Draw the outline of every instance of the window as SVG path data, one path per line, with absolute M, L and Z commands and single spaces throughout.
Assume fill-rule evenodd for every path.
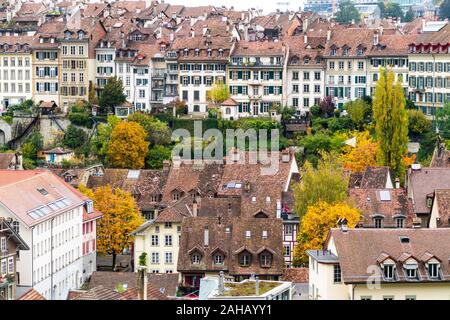
M 287 236 L 291 236 L 293 233 L 293 225 L 291 224 L 286 224 L 284 227 L 285 235 Z
M 393 280 L 394 278 L 394 270 L 395 266 L 392 264 L 385 264 L 383 268 L 383 273 L 386 280 Z
M 173 256 L 172 252 L 166 252 L 165 255 L 165 263 L 168 264 L 172 264 L 173 262 Z
M 271 254 L 267 252 L 263 252 L 260 256 L 260 261 L 261 267 L 270 267 L 271 265 Z
M 194 253 L 191 258 L 192 264 L 199 264 L 201 260 L 201 255 L 198 253 Z
M 291 251 L 291 249 L 289 245 L 284 245 L 284 256 L 286 257 L 290 257 Z
M 214 255 L 214 264 L 219 265 L 223 264 L 224 258 L 223 254 L 222 253 L 218 253 Z
M 172 196 L 173 197 L 173 201 L 178 201 L 180 198 L 180 194 L 178 192 L 174 192 Z
M 416 296 L 414 295 L 406 295 L 405 298 L 405 300 L 416 300 Z
M 336 265 L 332 266 L 334 267 L 334 281 L 335 285 L 336 283 L 340 283 L 342 282 L 342 278 L 341 269 L 340 265 Z
M 292 80 L 299 80 L 299 72 L 295 71 L 293 73 Z
M 360 300 L 370 300 L 373 298 L 370 296 L 362 296 L 361 295 Z
M 172 236 L 170 235 L 165 235 L 165 246 L 172 246 Z
M 403 218 L 396 218 L 396 227 L 399 228 L 404 228 L 404 223 L 405 219 Z
M 363 70 L 364 68 L 364 62 L 363 61 L 359 61 L 358 64 L 358 68 L 359 70 Z
M 428 263 L 427 266 L 428 274 L 430 278 L 438 278 L 439 276 L 439 264 L 437 263 Z
M 319 72 L 315 72 L 314 75 L 314 80 L 320 80 L 321 78 L 321 73 Z
M 246 252 L 241 255 L 239 260 L 240 264 L 240 266 L 244 267 L 248 267 L 250 265 L 251 261 L 251 257 L 249 253 Z
M 157 235 L 152 235 L 151 238 L 151 245 L 154 246 L 158 246 L 159 244 L 159 236 Z
M 159 262 L 159 253 L 157 252 L 152 252 L 152 261 L 151 259 L 152 264 L 158 264 Z
M 0 251 L 3 252 L 7 251 L 6 241 L 6 237 L 2 237 L 0 240 Z
M 308 72 L 304 72 L 303 75 L 303 80 L 309 80 L 310 78 L 310 73 Z
M 377 228 L 382 228 L 383 224 L 383 218 L 379 217 L 375 218 L 374 219 L 374 227 Z
M 404 266 L 406 275 L 408 279 L 413 280 L 418 279 L 418 274 L 417 269 L 418 271 L 418 265 L 415 263 L 411 264 L 405 264 Z
M 394 300 L 394 296 L 383 296 L 383 300 Z

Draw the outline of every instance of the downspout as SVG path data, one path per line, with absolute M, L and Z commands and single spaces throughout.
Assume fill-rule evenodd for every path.
M 50 239 L 51 251 L 50 249 L 51 257 L 51 265 L 50 269 L 51 273 L 51 299 L 54 300 L 54 296 L 53 281 L 53 226 L 54 218 L 52 218 L 51 221 L 50 226 L 51 224 L 51 234 Z
M 357 284 L 354 284 L 352 288 L 352 299 L 350 300 L 355 300 L 355 292 L 354 294 L 355 290 L 355 289 L 357 285 Z

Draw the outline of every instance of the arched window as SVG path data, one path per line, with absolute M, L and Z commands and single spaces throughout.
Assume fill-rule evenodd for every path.
M 231 108 L 227 107 L 226 109 L 226 113 L 227 115 L 231 114 Z

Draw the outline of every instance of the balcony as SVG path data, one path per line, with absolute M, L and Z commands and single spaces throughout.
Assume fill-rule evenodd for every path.
M 165 70 L 167 69 L 153 69 L 152 74 L 152 78 L 159 78 L 164 79 L 167 71 Z

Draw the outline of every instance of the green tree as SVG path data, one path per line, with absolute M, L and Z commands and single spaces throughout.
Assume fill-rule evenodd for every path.
M 171 149 L 160 145 L 154 145 L 156 146 L 150 148 L 148 154 L 147 153 L 146 164 L 147 168 L 152 169 L 161 169 L 163 166 L 163 161 L 171 159 Z
M 381 19 L 384 18 L 385 14 L 385 6 L 384 2 L 381 1 L 377 3 L 378 6 L 380 10 L 380 17 Z
M 410 7 L 408 11 L 406 13 L 404 17 L 404 22 L 411 22 L 415 19 L 415 15 L 411 7 Z
M 141 112 L 137 112 L 128 116 L 128 121 L 137 122 L 147 131 L 148 135 L 148 141 L 153 145 L 169 145 L 171 142 L 171 131 L 167 124 L 152 116 Z
M 367 112 L 369 108 L 368 107 L 366 103 L 361 99 L 357 99 L 346 104 L 345 108 L 347 111 L 351 119 L 354 123 L 356 127 L 360 130 L 362 129 L 365 121 Z
M 107 124 L 102 124 L 104 123 L 99 124 L 97 131 L 97 135 L 93 137 L 92 142 L 91 149 L 91 153 L 97 155 L 100 159 L 104 159 L 107 153 L 108 148 L 111 137 L 111 134 L 116 125 L 122 121 L 114 115 L 109 115 L 107 119 Z
M 344 1 L 339 3 L 339 7 L 335 17 L 336 22 L 343 24 L 348 24 L 352 22 L 353 21 L 357 24 L 360 20 L 360 16 L 359 12 L 356 8 L 352 1 L 346 0 Z
M 450 0 L 444 0 L 441 4 L 439 8 L 439 14 L 441 19 L 450 19 Z
M 98 104 L 98 99 L 96 95 L 96 86 L 91 81 L 89 84 L 89 97 L 88 95 L 89 103 L 92 104 Z
M 436 125 L 439 133 L 442 137 L 446 139 L 450 139 L 450 101 L 447 101 L 444 106 L 443 108 L 439 108 L 436 113 Z
M 113 112 L 115 107 L 120 105 L 126 101 L 126 97 L 124 93 L 123 83 L 119 78 L 115 77 L 110 77 L 108 81 L 103 90 L 99 99 L 99 104 L 103 112 Z
M 347 197 L 348 177 L 345 175 L 342 163 L 337 155 L 332 153 L 322 153 L 322 158 L 318 162 L 317 168 L 315 168 L 307 161 L 304 165 L 302 172 L 302 178 L 300 182 L 294 185 L 295 211 L 301 218 L 307 211 L 308 207 L 322 201 L 332 204 L 338 202 L 344 201 Z
M 431 121 L 419 110 L 408 110 L 408 116 L 409 125 L 408 127 L 410 136 L 411 135 L 418 136 L 423 134 L 431 130 Z
M 72 149 L 76 149 L 80 147 L 85 143 L 87 139 L 87 135 L 84 130 L 78 128 L 71 124 L 72 125 L 69 125 L 65 133 L 63 140 L 63 145 L 67 147 Z
M 391 167 L 397 177 L 403 178 L 403 172 L 404 168 L 403 159 L 407 154 L 408 132 L 408 117 L 405 106 L 405 101 L 404 92 L 400 82 L 394 83 L 394 74 L 392 71 L 386 72 L 386 70 L 380 69 L 380 78 L 377 83 L 375 90 L 373 106 L 373 112 L 375 123 L 376 136 L 380 146 L 377 158 L 380 164 Z
M 385 16 L 388 17 L 398 18 L 403 19 L 403 12 L 398 3 L 389 2 L 385 7 Z

